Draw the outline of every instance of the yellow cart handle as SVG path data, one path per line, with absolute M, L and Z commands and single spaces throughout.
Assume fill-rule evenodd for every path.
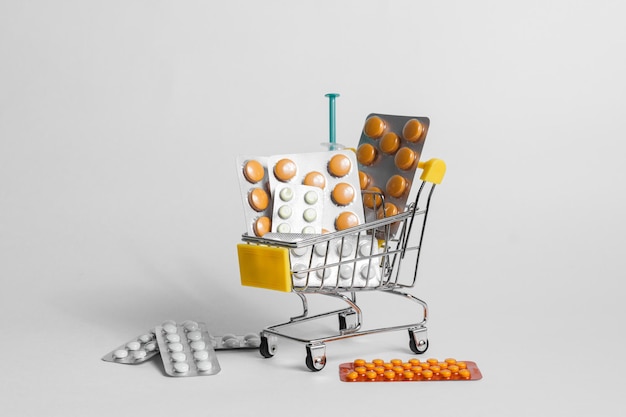
M 446 171 L 446 165 L 444 161 L 439 159 L 434 158 L 427 161 L 418 161 L 418 168 L 422 169 L 423 171 L 420 177 L 421 180 L 435 184 L 440 184 L 442 181 Z

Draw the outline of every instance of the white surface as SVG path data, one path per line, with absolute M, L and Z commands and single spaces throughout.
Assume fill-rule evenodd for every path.
M 0 309 L 3 319 L 0 415 L 178 415 L 181 411 L 235 415 L 338 414 L 333 408 L 358 415 L 412 408 L 419 415 L 620 415 L 623 391 L 624 247 L 624 109 L 626 105 L 625 7 L 619 1 L 450 1 L 173 2 L 168 1 L 0 1 Z M 429 355 L 476 361 L 484 380 L 469 383 L 347 384 L 338 381 L 337 365 L 359 357 L 411 357 L 404 332 L 329 343 L 327 368 L 316 374 L 304 368 L 304 346 L 282 341 L 276 357 L 265 361 L 257 352 L 220 352 L 221 372 L 216 376 L 176 379 L 165 376 L 157 360 L 133 368 L 99 360 L 108 351 L 168 319 L 205 321 L 214 334 L 253 332 L 299 313 L 295 295 L 241 287 L 234 249 L 244 226 L 234 162 L 239 153 L 266 155 L 315 151 L 328 139 L 328 92 L 337 92 L 337 142 L 354 147 L 368 112 L 428 116 L 432 121 L 423 156 L 444 158 L 449 172 L 435 195 L 415 293 L 430 303 Z M 373 300 L 364 320 L 384 318 L 393 303 L 383 297 Z

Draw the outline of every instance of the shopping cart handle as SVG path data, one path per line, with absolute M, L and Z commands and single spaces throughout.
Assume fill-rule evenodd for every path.
M 418 161 L 418 168 L 423 170 L 422 174 L 420 177 L 421 180 L 435 184 L 440 184 L 442 181 L 446 171 L 446 163 L 442 160 L 433 158 L 427 161 Z

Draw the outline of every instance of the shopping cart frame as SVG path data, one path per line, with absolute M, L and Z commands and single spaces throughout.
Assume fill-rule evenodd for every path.
M 423 171 L 420 184 L 413 201 L 404 212 L 386 218 L 376 219 L 346 230 L 320 235 L 277 235 L 271 234 L 260 237 L 243 234 L 242 239 L 243 243 L 238 245 L 240 270 L 243 285 L 293 292 L 300 298 L 303 312 L 285 322 L 267 327 L 260 332 L 261 342 L 259 349 L 262 356 L 270 359 L 277 351 L 277 339 L 282 337 L 306 345 L 306 366 L 313 371 L 321 371 L 326 363 L 326 343 L 339 340 L 385 332 L 407 330 L 409 335 L 409 349 L 416 354 L 425 353 L 429 346 L 427 332 L 428 306 L 425 301 L 405 291 L 415 285 L 425 228 L 435 187 L 441 182 L 445 173 L 445 163 L 437 158 L 418 164 Z M 361 291 L 377 291 L 394 295 L 416 304 L 421 312 L 419 320 L 404 324 L 363 330 L 363 313 L 357 302 L 356 294 Z M 375 244 L 382 249 L 378 251 L 371 250 L 368 255 L 359 257 L 359 262 L 367 262 L 368 271 L 372 265 L 380 271 L 378 282 L 374 281 L 363 286 L 355 286 L 354 274 L 348 284 L 342 283 L 338 274 L 335 280 L 325 281 L 325 270 L 346 265 L 356 265 L 356 257 L 331 261 L 328 254 L 330 242 L 336 242 L 341 249 L 347 239 L 356 239 L 357 248 L 360 242 L 369 243 L 372 249 Z M 338 333 L 316 338 L 304 338 L 284 331 L 297 325 L 329 317 L 338 316 Z M 309 247 L 312 261 L 313 252 L 319 245 L 323 245 L 326 255 L 321 265 L 308 264 L 306 269 L 295 271 L 289 261 L 289 250 Z M 308 294 L 317 294 L 338 299 L 346 303 L 347 307 L 309 316 Z M 411 270 L 407 278 L 399 272 L 408 259 Z M 383 211 L 386 203 L 382 194 L 374 193 L 373 201 L 379 201 Z M 314 286 L 310 277 L 321 271 L 322 280 Z M 269 268 L 264 267 L 275 254 L 278 260 Z M 417 229 L 417 238 L 414 243 L 410 238 Z M 363 190 L 364 196 L 372 192 Z M 283 277 L 274 281 L 274 276 Z

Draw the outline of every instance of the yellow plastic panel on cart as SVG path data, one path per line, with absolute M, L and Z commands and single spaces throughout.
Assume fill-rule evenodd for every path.
M 446 163 L 442 160 L 433 158 L 425 162 L 418 162 L 418 168 L 424 169 L 420 178 L 421 180 L 435 184 L 440 184 L 445 176 L 446 168 Z
M 286 292 L 291 292 L 292 286 L 289 257 L 288 249 L 258 245 L 244 244 L 237 244 L 241 282 L 242 285 Z

